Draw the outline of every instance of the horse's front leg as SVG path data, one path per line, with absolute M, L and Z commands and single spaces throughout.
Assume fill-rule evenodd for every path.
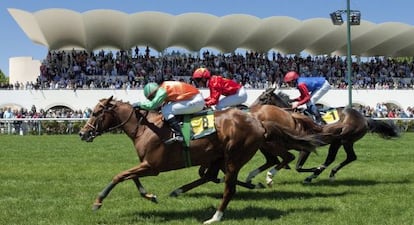
M 112 180 L 99 194 L 95 200 L 95 201 L 92 208 L 94 210 L 99 210 L 103 203 L 103 201 L 109 194 L 114 187 L 118 184 L 124 181 L 129 179 L 133 179 L 138 181 L 138 185 L 137 186 L 139 190 L 145 192 L 145 196 L 151 196 L 151 194 L 147 194 L 145 190 L 138 180 L 138 177 L 154 175 L 154 176 L 159 174 L 159 172 L 157 171 L 152 170 L 150 166 L 147 163 L 143 162 L 137 166 L 122 172 L 116 175 Z M 148 199 L 152 199 L 154 198 L 150 198 Z
M 157 196 L 156 195 L 147 193 L 147 192 L 141 183 L 138 177 L 134 177 L 133 180 L 136 186 L 142 197 L 144 197 L 146 199 L 150 200 L 155 203 L 158 203 L 157 198 Z
M 346 159 L 337 166 L 332 169 L 329 177 L 331 181 L 333 181 L 335 180 L 335 176 L 338 171 L 345 166 L 354 161 L 357 159 L 353 146 L 353 143 L 348 143 L 343 145 L 346 153 Z
M 296 171 L 300 173 L 305 172 L 315 172 L 316 168 L 317 167 L 307 168 L 303 168 L 303 166 L 307 160 L 310 154 L 310 152 L 304 151 L 300 151 L 298 159 L 296 165 Z

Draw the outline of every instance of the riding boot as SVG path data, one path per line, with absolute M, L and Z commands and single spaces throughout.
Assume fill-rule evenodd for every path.
M 174 117 L 166 121 L 172 129 L 173 133 L 173 137 L 169 139 L 164 142 L 166 144 L 170 144 L 174 142 L 183 142 L 184 139 L 183 136 L 181 129 L 181 127 L 177 118 Z
M 315 119 L 315 122 L 319 125 L 325 125 L 326 123 L 322 118 L 320 113 L 317 107 L 315 106 L 317 105 L 311 105 L 310 108 L 310 112 L 314 115 Z

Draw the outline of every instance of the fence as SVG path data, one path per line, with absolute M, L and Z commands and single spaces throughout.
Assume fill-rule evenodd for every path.
M 89 118 L 15 118 L 11 119 L 0 119 L 0 134 L 15 135 L 23 135 L 64 134 L 75 134 L 79 132 L 86 122 Z M 414 118 L 373 118 L 379 120 L 385 120 L 392 121 L 403 131 L 407 131 L 414 132 Z
M 0 119 L 0 134 L 9 134 L 27 135 L 58 134 L 71 134 L 78 133 L 81 127 L 85 124 L 88 119 L 86 118 L 15 118 L 11 119 Z

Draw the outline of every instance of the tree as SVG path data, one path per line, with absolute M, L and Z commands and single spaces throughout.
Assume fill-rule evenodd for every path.
M 0 84 L 8 84 L 9 82 L 9 78 L 5 76 L 5 75 L 1 69 L 0 70 Z

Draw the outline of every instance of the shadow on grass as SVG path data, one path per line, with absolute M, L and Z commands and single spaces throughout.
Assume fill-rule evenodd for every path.
M 194 219 L 201 222 L 206 220 L 210 218 L 217 209 L 213 207 L 207 207 L 203 209 L 180 211 L 164 211 L 160 210 L 149 212 L 138 212 L 130 213 L 125 215 L 124 219 L 127 219 L 129 223 L 140 223 L 144 222 L 161 223 L 167 223 L 175 221 L 179 221 L 188 220 Z M 276 220 L 282 217 L 293 213 L 308 212 L 308 211 L 325 213 L 334 211 L 334 209 L 326 207 L 312 208 L 294 208 L 284 211 L 273 208 L 269 208 L 249 206 L 243 209 L 230 209 L 226 210 L 223 219 L 223 221 L 235 220 L 238 221 L 249 219 L 268 220 Z
M 277 200 L 296 199 L 301 199 L 322 198 L 339 197 L 347 195 L 353 193 L 349 192 L 327 193 L 320 193 L 322 192 L 316 193 L 302 192 L 284 191 L 280 191 L 276 190 L 268 192 L 260 192 L 244 191 L 238 190 L 232 200 L 264 200 L 273 199 Z M 222 193 L 202 193 L 185 193 L 186 196 L 194 198 L 198 198 L 207 196 L 212 198 L 221 199 L 222 197 Z
M 305 186 L 357 186 L 373 186 L 381 184 L 407 184 L 412 183 L 411 181 L 407 179 L 390 181 L 390 180 L 372 180 L 350 179 L 338 179 L 334 181 L 330 181 L 329 179 L 319 178 L 313 180 L 311 184 L 305 184 L 301 181 L 283 181 L 277 182 L 273 185 L 275 186 L 280 185 L 286 185 L 302 183 Z
M 318 180 L 319 179 L 315 180 L 310 184 L 305 184 L 303 185 L 318 186 L 373 186 L 381 184 L 408 184 L 412 182 L 407 179 L 390 181 L 382 180 L 370 180 L 350 179 L 343 179 L 332 181 L 324 179 Z

